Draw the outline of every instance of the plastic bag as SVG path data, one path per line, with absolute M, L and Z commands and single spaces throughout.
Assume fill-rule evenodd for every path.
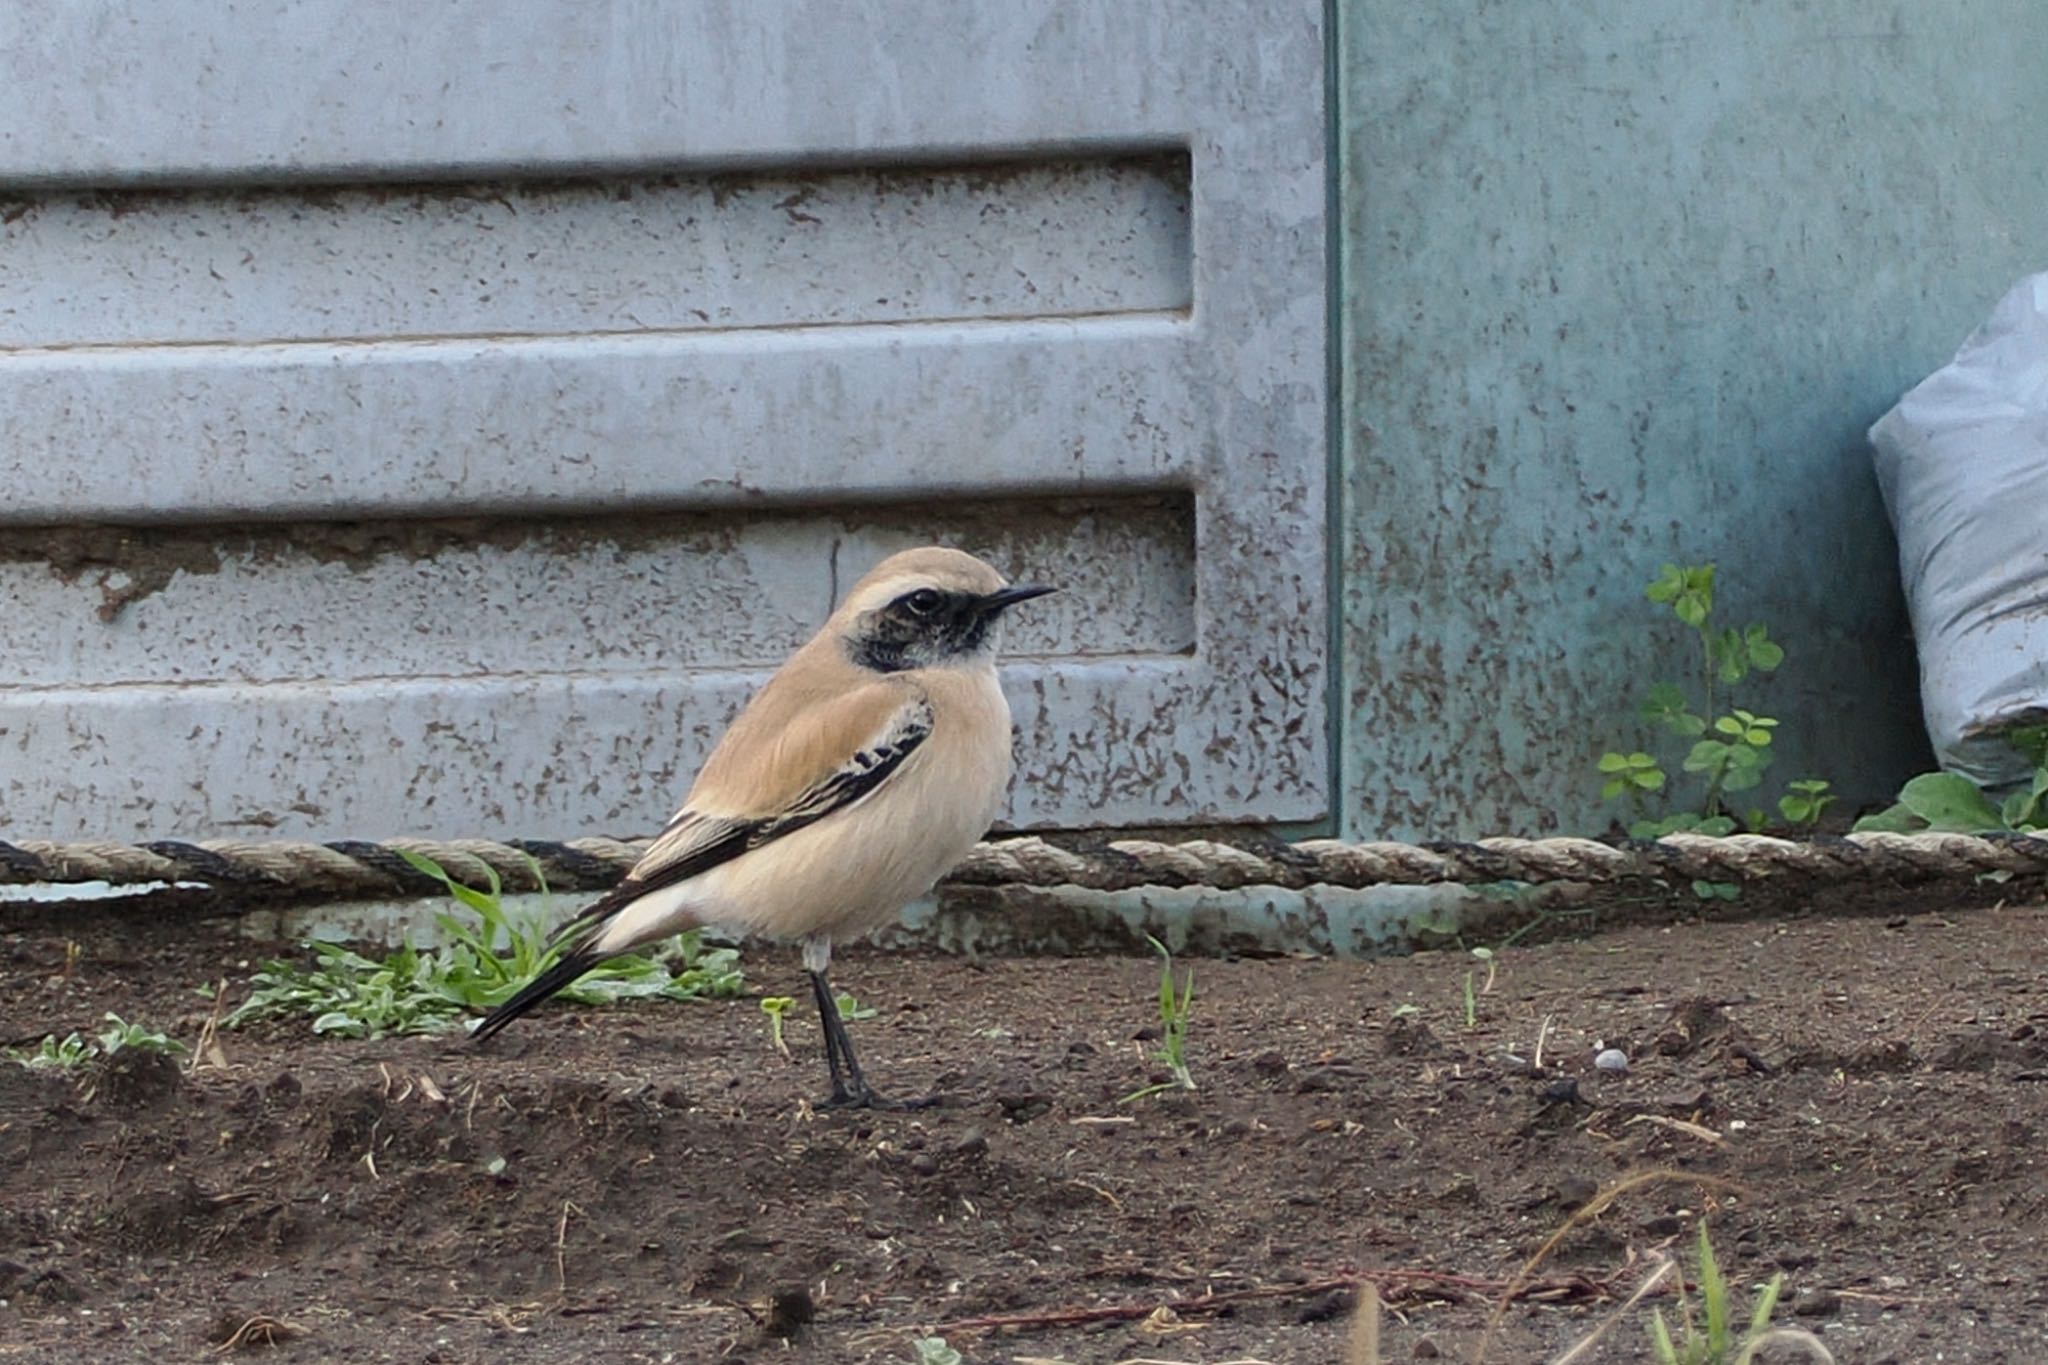
M 2048 722 L 2048 272 L 2021 280 L 1946 366 L 1915 387 L 1870 429 L 1878 478 L 1898 539 L 1902 575 L 1918 649 L 1924 721 L 1941 765 L 1994 790 L 2028 778 L 2032 767 L 2005 736 L 2014 729 Z

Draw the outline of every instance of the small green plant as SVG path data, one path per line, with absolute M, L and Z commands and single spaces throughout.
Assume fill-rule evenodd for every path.
M 98 1055 L 98 1048 L 75 1031 L 61 1039 L 47 1034 L 33 1050 L 9 1049 L 7 1055 L 21 1065 L 33 1070 L 48 1070 L 68 1073 L 83 1067 Z
M 1697 1245 L 1698 1313 L 1680 1278 L 1678 1331 L 1675 1337 L 1661 1310 L 1653 1311 L 1649 1331 L 1656 1365 L 1749 1365 L 1764 1346 L 1780 1342 L 1806 1346 L 1812 1356 L 1825 1362 L 1833 1359 L 1817 1339 L 1801 1329 L 1771 1328 L 1771 1321 L 1784 1283 L 1782 1271 L 1764 1285 L 1744 1327 L 1735 1326 L 1733 1294 L 1718 1265 L 1705 1222 L 1701 1220 Z
M 253 975 L 251 996 L 224 1020 L 232 1028 L 257 1019 L 308 1015 L 315 1033 L 352 1038 L 439 1032 L 459 1027 L 467 1015 L 496 1007 L 556 959 L 544 923 L 550 915 L 516 922 L 502 906 L 500 879 L 486 866 L 487 890 L 458 884 L 429 859 L 401 850 L 409 864 L 442 884 L 456 901 L 475 913 L 475 921 L 441 911 L 435 916 L 446 942 L 439 949 L 419 950 L 408 942 L 378 961 L 335 943 L 311 943 L 312 965 L 269 960 Z M 705 949 L 694 930 L 650 951 L 611 958 L 559 993 L 575 1003 L 600 1004 L 635 998 L 733 998 L 744 986 L 735 949 Z M 546 892 L 537 864 L 531 870 Z
M 1828 793 L 1830 784 L 1820 779 L 1801 779 L 1788 783 L 1786 794 L 1779 799 L 1778 806 L 1780 813 L 1788 822 L 1796 827 L 1811 829 L 1817 824 L 1828 806 L 1834 803 L 1836 798 Z
M 915 1358 L 914 1365 L 962 1365 L 962 1356 L 941 1337 L 918 1337 L 911 1342 Z
M 1194 994 L 1194 969 L 1189 967 L 1181 984 L 1176 986 L 1171 952 L 1158 940 L 1147 934 L 1148 940 L 1162 960 L 1158 1007 L 1162 1044 L 1153 1054 L 1153 1060 L 1165 1066 L 1170 1074 L 1169 1080 L 1146 1086 L 1123 1097 L 1120 1103 L 1128 1103 L 1170 1090 L 1193 1091 L 1197 1088 L 1191 1077 L 1185 1054 L 1188 1020 Z
M 772 1046 L 786 1058 L 791 1055 L 784 1036 L 784 1018 L 787 1012 L 795 1003 L 795 998 L 787 996 L 765 996 L 759 1002 L 759 1007 L 768 1018 L 770 1023 Z
M 102 1016 L 106 1026 L 89 1041 L 75 1031 L 61 1039 L 49 1034 L 31 1051 L 9 1049 L 6 1054 L 21 1065 L 34 1069 L 73 1072 L 100 1057 L 111 1057 L 125 1050 L 167 1054 L 183 1054 L 189 1049 L 160 1031 L 126 1021 L 110 1010 Z
M 874 1008 L 862 1005 L 852 993 L 841 993 L 835 996 L 835 1007 L 839 1017 L 844 1022 L 852 1022 L 874 1018 L 878 1012 Z
M 1854 827 L 1856 831 L 1970 833 L 2039 833 L 2048 830 L 2048 724 L 2021 727 L 2008 733 L 2009 742 L 2035 767 L 2030 781 L 1996 804 L 1969 778 L 1948 772 L 1925 773 L 1908 781 L 1900 791 L 1897 803 L 1884 811 L 1860 819 Z
M 104 1016 L 104 1022 L 110 1026 L 98 1034 L 99 1048 L 103 1055 L 111 1057 L 125 1049 L 161 1054 L 185 1054 L 188 1050 L 186 1046 L 160 1031 L 150 1029 L 138 1023 L 129 1023 L 110 1010 Z
M 1641 718 L 1657 730 L 1690 743 L 1679 767 L 1703 783 L 1698 807 L 1653 815 L 1649 797 L 1667 790 L 1671 778 L 1664 765 L 1648 750 L 1607 750 L 1597 763 L 1603 800 L 1626 800 L 1635 817 L 1628 826 L 1631 837 L 1652 838 L 1683 831 L 1719 836 L 1735 832 L 1739 817 L 1727 798 L 1759 787 L 1774 758 L 1775 718 L 1733 705 L 1723 708 L 1716 694 L 1757 674 L 1773 673 L 1785 659 L 1784 650 L 1760 623 L 1739 628 L 1719 626 L 1714 618 L 1715 564 L 1665 564 L 1644 590 L 1648 600 L 1667 606 L 1675 618 L 1694 633 L 1700 650 L 1699 706 L 1681 685 L 1662 681 L 1650 687 L 1640 708 Z M 1827 782 L 1806 778 L 1791 784 L 1778 807 L 1793 824 L 1811 826 L 1827 806 Z M 1754 808 L 1741 813 L 1752 828 L 1763 824 L 1763 811 Z

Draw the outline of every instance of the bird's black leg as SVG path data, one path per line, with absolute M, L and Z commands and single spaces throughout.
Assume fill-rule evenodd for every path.
M 854 1089 L 848 1090 L 842 1075 L 841 1054 L 845 1047 L 843 1022 L 839 1018 L 836 1004 L 824 970 L 814 970 L 809 973 L 820 1015 L 827 1063 L 832 1086 L 832 1093 L 825 1107 L 847 1107 L 862 1104 L 858 1093 L 866 1089 L 848 1051 L 846 1069 L 851 1071 L 856 1079 Z M 869 1091 L 868 1102 L 873 1098 Z
M 810 973 L 821 1016 L 821 1024 L 826 1036 L 827 1056 L 833 1083 L 833 1094 L 825 1103 L 825 1108 L 864 1108 L 911 1109 L 928 1107 L 940 1103 L 936 1095 L 906 1101 L 885 1099 L 866 1082 L 825 972 L 820 970 Z

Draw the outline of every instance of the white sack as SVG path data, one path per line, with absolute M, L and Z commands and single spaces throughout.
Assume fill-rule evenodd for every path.
M 2048 720 L 2048 273 L 2031 276 L 2013 288 L 1949 363 L 1913 389 L 1870 429 L 1878 478 L 1897 534 L 1902 575 L 1919 652 L 1924 719 L 1941 766 L 1995 789 L 2026 778 L 2031 768 L 1999 735 L 2010 727 Z

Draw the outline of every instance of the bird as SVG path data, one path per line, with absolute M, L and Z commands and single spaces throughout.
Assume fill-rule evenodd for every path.
M 487 1039 L 604 960 L 692 928 L 710 926 L 798 942 L 821 1019 L 831 1092 L 824 1106 L 871 1108 L 890 1104 L 866 1081 L 832 992 L 828 970 L 834 946 L 879 928 L 934 885 L 983 836 L 1002 808 L 1013 766 L 1011 714 L 994 668 L 1002 618 L 1010 607 L 1056 590 L 1041 584 L 1013 585 L 990 564 L 961 550 L 928 545 L 888 556 L 853 585 L 814 637 L 795 651 L 741 711 L 708 756 L 678 810 L 617 886 L 567 922 L 551 940 L 560 956 L 474 1027 L 472 1040 Z

